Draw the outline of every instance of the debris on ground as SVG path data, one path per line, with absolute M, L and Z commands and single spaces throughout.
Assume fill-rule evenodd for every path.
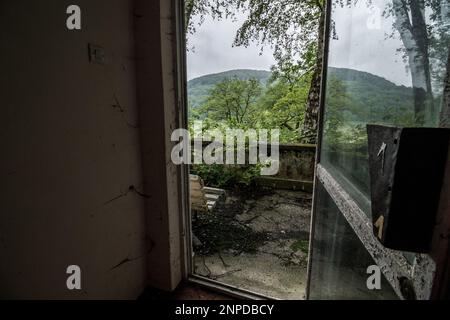
M 265 294 L 269 296 L 281 298 L 300 298 L 305 287 L 306 269 L 308 256 L 311 200 L 311 194 L 298 191 L 266 189 L 260 189 L 227 191 L 226 197 L 218 204 L 213 212 L 198 214 L 193 223 L 195 262 L 195 272 L 203 276 Z

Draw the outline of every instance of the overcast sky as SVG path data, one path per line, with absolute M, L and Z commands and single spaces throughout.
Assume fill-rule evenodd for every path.
M 331 40 L 330 47 L 331 53 L 329 59 L 329 65 L 334 67 L 347 68 L 368 72 L 382 77 L 399 85 L 411 86 L 411 76 L 396 49 L 404 47 L 397 34 L 395 38 L 390 38 L 385 35 L 392 33 L 392 18 L 385 19 L 381 17 L 386 4 L 386 0 L 373 0 L 373 8 L 368 8 L 364 3 L 360 2 L 353 8 L 346 7 L 342 8 L 338 7 L 339 14 L 333 16 L 339 40 Z M 273 51 L 266 46 L 262 55 L 260 55 L 260 48 L 253 44 L 249 48 L 239 47 L 231 47 L 237 30 L 246 17 L 242 14 L 237 21 L 227 20 L 219 21 L 208 18 L 204 22 L 193 35 L 189 35 L 188 46 L 195 48 L 187 53 L 188 80 L 207 74 L 220 72 L 233 69 L 251 69 L 268 70 L 275 62 L 273 58 Z
M 406 65 L 397 49 L 403 48 L 403 44 L 399 37 L 398 32 L 393 30 L 393 17 L 383 18 L 382 15 L 386 5 L 386 0 L 372 0 L 373 6 L 369 9 L 364 2 L 360 2 L 352 8 L 346 7 L 337 7 L 334 12 L 339 11 L 339 14 L 333 14 L 338 40 L 330 40 L 330 47 L 329 66 L 353 69 L 368 72 L 372 74 L 380 76 L 398 85 L 412 86 L 412 82 L 410 72 L 406 69 Z M 394 37 L 388 36 L 394 31 Z
M 244 20 L 244 16 L 240 15 L 237 21 L 228 20 L 218 21 L 207 18 L 203 24 L 197 28 L 196 33 L 188 36 L 188 47 L 194 47 L 194 51 L 190 50 L 187 55 L 187 71 L 189 80 L 200 76 L 212 73 L 216 73 L 233 69 L 247 69 L 270 70 L 271 65 L 275 64 L 271 48 L 265 47 L 262 55 L 260 55 L 260 48 L 253 45 L 249 47 L 231 47 L 237 30 Z

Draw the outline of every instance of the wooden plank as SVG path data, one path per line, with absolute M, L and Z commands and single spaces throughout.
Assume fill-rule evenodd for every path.
M 225 195 L 225 190 L 217 188 L 208 187 L 204 187 L 203 189 L 205 192 L 206 193 L 216 194 L 221 195 Z
M 208 193 L 203 196 L 208 200 L 213 201 L 218 201 L 220 199 L 220 195 L 212 194 L 208 194 Z

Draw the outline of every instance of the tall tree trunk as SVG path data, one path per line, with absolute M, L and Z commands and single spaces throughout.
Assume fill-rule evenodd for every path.
M 301 139 L 302 143 L 315 144 L 317 139 L 318 123 L 318 117 L 320 105 L 320 92 L 322 75 L 323 61 L 324 36 L 325 24 L 325 11 L 323 8 L 319 20 L 317 53 L 315 66 L 311 80 L 311 84 L 306 105 L 304 122 L 301 131 Z
M 449 52 L 447 65 L 447 69 L 446 76 L 444 80 L 443 101 L 442 108 L 440 116 L 440 127 L 443 127 L 450 128 L 450 52 Z
M 414 100 L 415 121 L 417 126 L 432 125 L 436 115 L 434 108 L 431 84 L 431 79 L 429 57 L 429 44 L 424 13 L 424 5 L 422 0 L 415 0 L 407 3 L 403 0 L 393 0 L 393 7 L 396 19 L 395 26 L 399 32 L 408 57 L 409 67 L 411 72 Z

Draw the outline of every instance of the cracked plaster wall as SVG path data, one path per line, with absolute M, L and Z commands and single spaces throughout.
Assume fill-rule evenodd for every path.
M 180 267 L 172 268 L 173 262 L 179 261 L 179 239 L 174 232 L 179 232 L 176 219 L 168 217 L 167 212 L 177 213 L 176 172 L 166 170 L 165 127 L 171 116 L 165 113 L 164 103 L 170 103 L 169 85 L 162 84 L 162 74 L 167 66 L 161 62 L 159 5 L 156 1 L 108 0 L 76 0 L 82 11 L 82 31 L 68 31 L 65 26 L 67 7 L 73 2 L 62 0 L 31 1 L 17 0 L 0 0 L 0 109 L 0 298 L 136 298 L 149 283 L 170 290 L 180 279 Z M 80 265 L 82 272 L 82 291 L 69 291 L 66 287 L 66 267 L 72 264 Z M 106 65 L 92 64 L 88 58 L 88 42 L 103 47 L 106 53 Z M 149 40 L 134 38 L 142 35 L 143 27 L 147 28 Z M 150 46 L 144 51 L 139 43 L 146 43 Z M 148 81 L 145 89 L 139 81 Z M 141 68 L 136 74 L 136 60 Z

